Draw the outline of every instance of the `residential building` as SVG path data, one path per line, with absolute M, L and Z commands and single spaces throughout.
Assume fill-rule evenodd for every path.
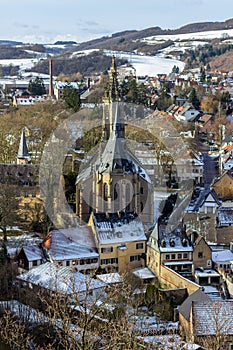
M 146 240 L 147 240 L 142 223 L 137 214 L 122 211 L 118 213 L 92 213 L 89 223 L 93 228 L 96 245 L 98 249 L 100 258 L 100 267 L 101 271 L 105 272 L 115 271 L 121 273 L 133 270 L 139 267 L 145 267 L 146 247 Z
M 154 229 L 149 238 L 147 249 L 147 265 L 157 276 L 161 276 L 161 268 L 163 265 L 175 271 L 181 275 L 185 277 L 191 277 L 193 272 L 193 246 L 183 227 L 180 226 L 171 231 L 166 231 L 166 225 L 162 224 L 157 224 Z
M 93 239 L 93 235 L 90 228 L 86 227 L 77 227 L 72 229 L 56 230 L 50 231 L 48 234 L 40 244 L 34 245 L 23 246 L 17 254 L 17 261 L 20 268 L 27 270 L 48 262 L 54 263 L 55 266 L 74 267 L 78 272 L 89 273 L 96 271 L 99 266 L 99 255 L 95 243 Z

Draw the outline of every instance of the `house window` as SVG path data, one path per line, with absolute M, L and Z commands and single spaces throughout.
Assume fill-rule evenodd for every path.
M 40 203 L 35 203 L 35 208 L 36 210 L 40 210 L 42 206 L 41 205 Z
M 141 257 L 140 255 L 133 255 L 135 256 L 130 256 L 130 262 L 137 261 L 139 261 Z
M 103 247 L 105 248 L 101 248 L 101 253 L 109 253 L 113 252 L 113 247 Z
M 143 194 L 143 187 L 140 188 L 140 193 Z
M 176 256 L 175 254 L 171 254 L 171 259 L 174 260 L 175 260 Z
M 198 252 L 198 258 L 203 258 L 203 252 Z
M 36 198 L 36 192 L 32 192 L 32 197 L 35 198 Z
M 212 214 L 213 212 L 213 207 L 208 207 L 207 205 L 207 212 L 208 214 Z
M 66 266 L 70 266 L 70 261 L 66 261 Z
M 187 259 L 188 258 L 188 254 L 186 253 L 184 253 L 183 256 L 184 259 Z
M 24 208 L 25 210 L 29 210 L 29 203 L 24 203 Z
M 24 197 L 27 198 L 29 197 L 29 193 L 28 192 L 24 192 Z
M 33 266 L 37 266 L 37 260 L 33 261 L 33 265 L 32 263 Z
M 165 260 L 170 260 L 170 256 L 171 255 L 167 254 L 166 253 Z
M 136 245 L 136 249 L 143 249 L 143 243 L 137 243 Z
M 182 258 L 182 254 L 179 253 L 178 255 L 178 259 L 181 259 Z

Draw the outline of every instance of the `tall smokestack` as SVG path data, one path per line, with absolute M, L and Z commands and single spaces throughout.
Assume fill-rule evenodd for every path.
M 52 63 L 52 59 L 50 59 L 49 62 L 49 74 L 50 78 L 49 85 L 49 96 L 53 97 L 54 96 L 53 83 L 53 78 Z

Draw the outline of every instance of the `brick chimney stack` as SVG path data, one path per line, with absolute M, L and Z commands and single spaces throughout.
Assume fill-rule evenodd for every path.
M 49 85 L 49 96 L 53 97 L 54 96 L 53 83 L 53 78 L 52 63 L 52 59 L 50 59 L 49 62 L 49 74 L 50 78 Z

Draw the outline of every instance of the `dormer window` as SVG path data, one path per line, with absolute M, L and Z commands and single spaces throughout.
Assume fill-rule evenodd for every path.
M 174 239 L 170 239 L 170 246 L 173 247 L 175 246 L 175 243 Z

